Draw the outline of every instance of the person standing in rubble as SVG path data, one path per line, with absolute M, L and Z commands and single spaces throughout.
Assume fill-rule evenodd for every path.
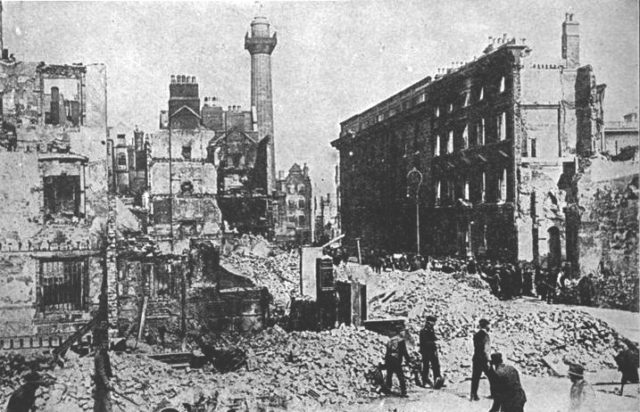
M 6 412 L 29 412 L 36 409 L 34 408 L 36 397 L 36 392 L 39 386 L 48 384 L 42 378 L 40 374 L 33 368 L 32 371 L 26 374 L 23 378 L 25 383 L 12 393 L 7 404 Z
M 109 381 L 109 379 L 113 377 L 112 370 L 107 348 L 101 345 L 96 351 L 94 358 L 94 365 L 95 369 L 94 380 L 95 385 L 94 396 L 94 412 L 112 412 L 111 395 L 112 387 Z
M 614 358 L 619 371 L 622 373 L 621 382 L 621 386 L 619 391 L 619 395 L 623 395 L 623 388 L 626 383 L 639 383 L 640 381 L 638 371 L 639 366 L 640 368 L 640 358 L 637 349 L 633 350 L 624 342 L 622 340 L 619 344 L 619 350 L 617 354 Z
M 397 330 L 395 335 L 390 338 L 386 346 L 385 365 L 387 372 L 385 385 L 387 391 L 390 391 L 392 384 L 392 378 L 394 374 L 397 376 L 400 386 L 401 394 L 402 397 L 406 397 L 406 383 L 404 374 L 402 368 L 402 361 L 405 360 L 407 364 L 412 363 L 407 351 L 405 339 L 405 331 L 404 327 L 399 327 Z
M 435 389 L 439 389 L 442 384 L 442 380 L 438 355 L 438 349 L 436 343 L 437 339 L 434 328 L 437 320 L 435 316 L 429 315 L 426 319 L 425 326 L 420 332 L 419 338 L 420 352 L 422 359 L 422 385 L 425 386 L 429 384 Z M 432 383 L 429 378 L 429 368 L 432 368 L 434 381 Z
M 486 373 L 488 367 L 490 348 L 491 348 L 489 332 L 489 321 L 486 319 L 480 319 L 479 324 L 479 330 L 475 333 L 473 338 L 474 348 L 474 352 L 472 360 L 472 369 L 471 386 L 470 401 L 479 401 L 478 392 L 479 383 L 482 373 Z
M 584 380 L 584 367 L 576 364 L 570 364 L 568 375 L 572 383 L 572 386 L 570 390 L 570 403 L 568 412 L 596 412 L 595 392 L 591 385 Z
M 493 404 L 489 412 L 523 412 L 524 405 L 527 401 L 525 393 L 521 385 L 518 372 L 514 367 L 503 363 L 502 354 L 498 353 L 492 354 L 490 362 L 493 367 L 487 368 L 486 372 L 492 386 Z

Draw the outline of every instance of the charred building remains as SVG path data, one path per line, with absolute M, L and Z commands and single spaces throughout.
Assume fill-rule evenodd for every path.
M 605 85 L 596 85 L 592 67 L 580 65 L 578 23 L 568 13 L 562 27 L 562 52 L 560 65 L 533 61 L 531 49 L 521 41 L 504 36 L 494 39 L 481 57 L 469 63 L 442 70 L 433 79 L 428 77 L 360 114 L 342 122 L 340 137 L 331 144 L 340 151 L 340 208 L 343 230 L 353 245 L 359 236 L 364 247 L 388 250 L 416 250 L 416 200 L 420 217 L 421 253 L 431 255 L 469 255 L 557 264 L 565 258 L 578 264 L 577 227 L 568 222 L 563 212 L 565 192 L 569 187 L 579 158 L 603 150 L 602 101 Z M 412 179 L 410 172 L 414 168 L 421 173 L 422 179 Z
M 5 216 L 0 223 L 0 335 L 1 349 L 28 347 L 40 348 L 55 345 L 74 332 L 78 326 L 87 323 L 96 309 L 110 244 L 107 228 L 109 224 L 109 205 L 107 193 L 106 130 L 106 98 L 104 86 L 105 68 L 102 64 L 88 65 L 79 64 L 61 65 L 17 61 L 4 50 L 0 66 L 0 116 L 3 124 L 0 133 L 0 206 Z M 110 301 L 116 297 L 110 293 Z

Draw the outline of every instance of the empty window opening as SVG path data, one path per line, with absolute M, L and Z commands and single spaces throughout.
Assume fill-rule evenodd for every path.
M 304 226 L 306 223 L 306 217 L 304 215 L 300 215 L 298 218 L 298 223 L 300 226 Z
M 502 202 L 506 201 L 507 195 L 507 172 L 506 167 L 499 176 L 498 183 L 498 200 Z
M 58 214 L 76 216 L 80 216 L 81 197 L 80 176 L 48 176 L 44 178 L 44 200 L 46 213 L 52 215 Z
M 504 92 L 506 88 L 506 84 L 505 77 L 503 76 L 500 81 L 499 92 Z
M 192 149 L 190 144 L 186 144 L 182 146 L 182 157 L 187 160 L 190 160 L 192 156 Z
M 298 202 L 298 207 L 301 209 L 305 207 L 305 201 L 304 199 L 300 199 Z
M 76 126 L 81 124 L 80 84 L 77 78 L 58 78 L 48 79 L 44 79 L 44 90 L 48 92 L 43 94 L 44 105 L 45 109 L 45 124 L 58 125 L 70 124 Z
M 188 181 L 184 181 L 186 182 L 181 183 L 181 194 L 184 195 L 192 195 L 193 193 L 194 188 L 192 182 Z
M 435 139 L 435 145 L 434 152 L 434 156 L 439 156 L 440 154 L 440 138 L 441 138 L 438 134 Z
M 454 149 L 454 133 L 453 131 L 449 131 L 447 141 L 447 153 L 453 153 Z
M 506 138 L 506 113 L 503 112 L 498 118 L 499 141 L 500 140 L 505 140 Z
M 480 145 L 484 145 L 485 141 L 484 137 L 485 127 L 485 123 L 484 119 L 481 119 L 479 123 L 477 125 L 477 144 Z
M 439 106 L 436 106 L 434 111 L 434 115 L 437 119 L 439 117 L 440 113 L 440 111 Z
M 482 172 L 481 181 L 480 201 L 483 203 L 486 201 L 486 173 L 484 172 Z
M 87 261 L 84 259 L 44 260 L 40 260 L 39 276 L 40 296 L 39 307 L 42 312 L 74 310 L 82 310 L 85 305 L 88 289 L 88 282 Z
M 469 180 L 468 178 L 464 180 L 463 197 L 465 200 L 469 200 L 470 198 L 470 189 Z
M 479 95 L 478 100 L 481 101 L 484 99 L 484 87 L 481 87 L 479 93 Z
M 465 149 L 469 147 L 469 143 L 468 126 L 465 125 L 464 129 L 462 133 L 462 140 L 463 148 L 465 148 Z
M 452 112 L 454 107 L 453 103 L 450 103 L 448 106 L 448 112 L 450 113 Z
M 119 168 L 126 168 L 127 166 L 127 157 L 125 153 L 118 153 L 117 158 L 117 164 Z
M 464 95 L 464 107 L 468 107 L 470 104 L 470 96 L 471 94 L 468 90 Z
M 439 205 L 441 201 L 442 196 L 441 195 L 441 189 L 442 189 L 440 180 L 437 180 L 435 190 L 435 201 L 436 205 Z

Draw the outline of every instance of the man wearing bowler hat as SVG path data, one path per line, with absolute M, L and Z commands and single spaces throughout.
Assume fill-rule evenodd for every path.
M 504 364 L 500 353 L 492 353 L 490 362 L 493 367 L 487 369 L 486 373 L 491 383 L 493 396 L 494 400 L 490 412 L 523 412 L 523 408 L 526 401 L 526 395 L 521 385 L 518 372 L 513 366 Z
M 486 319 L 480 319 L 479 324 L 479 330 L 475 333 L 473 338 L 474 348 L 474 352 L 472 360 L 472 366 L 471 389 L 470 400 L 475 401 L 479 400 L 477 393 L 481 374 L 487 370 L 488 366 L 490 347 L 490 337 L 488 333 L 489 327 L 489 321 Z
M 569 412 L 596 412 L 595 397 L 595 392 L 590 384 L 584 380 L 584 367 L 577 364 L 570 364 L 568 375 L 573 384 L 570 391 L 570 401 Z

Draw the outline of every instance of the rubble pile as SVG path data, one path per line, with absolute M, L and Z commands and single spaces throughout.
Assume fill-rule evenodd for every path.
M 241 255 L 234 253 L 222 257 L 221 262 L 224 266 L 229 267 L 241 274 L 248 277 L 258 286 L 266 286 L 274 299 L 274 303 L 286 306 L 289 302 L 291 296 L 299 293 L 299 258 L 297 252 L 294 251 L 290 252 L 268 257 L 263 257 L 252 255 Z
M 472 338 L 480 318 L 485 318 L 491 321 L 492 350 L 499 351 L 525 373 L 536 376 L 552 374 L 543 358 L 551 355 L 555 359 L 582 363 L 589 370 L 614 367 L 613 357 L 616 343 L 620 340 L 618 334 L 605 323 L 584 312 L 564 309 L 560 306 L 547 305 L 541 302 L 519 302 L 517 306 L 510 302 L 501 301 L 486 290 L 478 289 L 441 272 L 418 271 L 413 273 L 399 272 L 384 273 L 380 282 L 371 281 L 370 318 L 385 318 L 406 317 L 408 329 L 416 339 L 427 315 L 432 314 L 438 317 L 436 328 L 440 341 L 442 363 L 450 380 L 460 381 L 468 377 L 473 349 Z

